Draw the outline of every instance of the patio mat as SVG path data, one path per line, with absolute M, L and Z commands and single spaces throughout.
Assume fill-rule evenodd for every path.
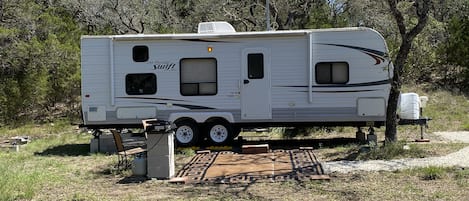
M 178 172 L 177 177 L 184 178 L 186 183 L 249 183 L 261 181 L 268 181 L 270 182 L 292 180 L 302 180 L 300 181 L 319 179 L 330 179 L 325 175 L 321 165 L 315 156 L 312 150 L 296 150 L 277 150 L 268 153 L 250 154 L 240 154 L 229 151 L 225 151 L 208 153 L 201 153 L 194 156 L 191 161 L 187 164 Z

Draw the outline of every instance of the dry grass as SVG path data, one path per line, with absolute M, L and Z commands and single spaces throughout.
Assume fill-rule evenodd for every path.
M 429 101 L 426 108 L 425 107 L 423 116 L 427 116 L 433 118 L 432 122 L 431 120 L 429 131 L 431 132 L 440 131 L 452 131 L 469 130 L 469 101 L 468 96 L 463 94 L 437 89 L 438 90 L 428 89 L 424 89 L 423 87 L 413 86 L 405 86 L 402 91 L 405 92 L 415 92 L 421 95 L 425 95 L 429 97 Z
M 169 184 L 164 181 L 146 181 L 142 183 L 121 183 L 122 178 L 115 176 L 101 176 L 97 179 L 90 180 L 88 184 L 82 184 L 72 183 L 65 188 L 56 186 L 51 193 L 49 188 L 45 189 L 34 199 L 43 200 L 57 199 L 70 200 L 467 200 L 469 194 L 467 190 L 469 179 L 467 171 L 455 169 L 444 169 L 441 177 L 434 180 L 427 180 L 422 178 L 423 174 L 420 169 L 398 172 L 384 172 L 345 174 L 332 175 L 332 180 L 325 181 L 298 182 L 294 181 L 277 183 L 264 183 L 224 185 L 209 184 L 205 185 L 193 185 Z
M 117 172 L 114 167 L 118 159 L 115 155 L 88 154 L 88 145 L 91 135 L 84 133 L 79 133 L 72 127 L 63 122 L 52 125 L 31 125 L 15 129 L 0 128 L 0 139 L 18 135 L 28 135 L 33 137 L 33 142 L 19 152 L 7 152 L 0 150 L 0 200 L 173 200 L 469 200 L 469 170 L 455 167 L 451 168 L 432 167 L 390 172 L 364 172 L 331 175 L 332 179 L 328 181 L 261 183 L 224 185 L 192 185 L 170 184 L 166 181 L 146 180 L 139 177 L 132 177 L 130 171 Z M 469 129 L 469 103 L 466 97 L 441 91 L 428 92 L 420 89 L 408 89 L 404 91 L 413 91 L 423 95 L 429 94 L 430 102 L 424 113 L 434 119 L 430 124 L 429 134 L 424 137 L 430 139 L 432 143 L 415 144 L 411 142 L 419 136 L 420 129 L 416 126 L 403 126 L 399 128 L 399 139 L 404 143 L 425 150 L 425 156 L 439 156 L 456 151 L 461 148 L 469 145 L 448 143 L 430 132 L 435 131 L 445 131 Z M 359 147 L 355 145 L 348 145 L 330 148 L 326 147 L 315 151 L 321 161 L 339 160 L 354 157 Z M 295 138 L 332 138 L 355 137 L 355 128 L 337 129 L 329 130 L 317 130 L 313 133 L 300 133 Z M 191 159 L 193 153 L 189 150 L 182 150 L 177 154 L 176 167 L 180 168 Z M 283 134 L 251 133 L 243 133 L 243 135 L 265 136 L 270 139 L 281 138 Z M 380 141 L 384 140 L 384 128 L 375 130 Z
M 379 199 L 386 200 L 464 200 L 468 198 L 469 194 L 466 190 L 469 186 L 469 171 L 458 168 L 440 168 L 420 169 L 392 172 L 363 172 L 351 174 L 335 174 L 330 181 L 320 181 L 302 182 L 292 181 L 273 183 L 262 183 L 223 185 L 208 184 L 204 185 L 192 185 L 170 184 L 166 181 L 156 180 L 146 180 L 140 177 L 132 177 L 130 171 L 117 172 L 114 167 L 117 158 L 115 155 L 89 154 L 87 144 L 92 136 L 88 134 L 78 134 L 70 126 L 54 135 L 50 133 L 38 133 L 34 141 L 19 153 L 11 152 L 0 152 L 0 163 L 4 177 L 0 178 L 3 200 L 25 199 L 42 200 L 375 200 Z M 320 157 L 331 154 L 323 160 L 332 160 L 340 158 L 353 148 L 354 145 L 332 148 L 324 148 L 316 151 Z M 466 145 L 462 144 L 440 144 L 424 144 L 418 145 L 434 150 L 433 154 L 445 154 Z M 193 153 L 189 150 L 180 150 L 177 155 L 176 166 L 180 168 L 189 161 Z M 433 175 L 437 176 L 432 180 L 425 179 Z M 11 177 L 11 175 L 22 175 L 19 177 Z

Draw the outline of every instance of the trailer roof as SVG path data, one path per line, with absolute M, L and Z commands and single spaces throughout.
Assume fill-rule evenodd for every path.
M 185 33 L 163 34 L 137 34 L 115 35 L 85 35 L 81 38 L 112 38 L 115 40 L 123 41 L 146 40 L 155 40 L 188 39 L 206 39 L 229 38 L 241 38 L 264 37 L 275 37 L 296 36 L 307 35 L 305 34 L 316 32 L 335 32 L 358 31 L 366 31 L 372 30 L 371 28 L 361 27 L 349 27 L 345 28 L 336 28 L 320 29 L 298 30 L 267 31 L 245 32 L 223 33 L 209 33 L 205 34 L 191 33 Z

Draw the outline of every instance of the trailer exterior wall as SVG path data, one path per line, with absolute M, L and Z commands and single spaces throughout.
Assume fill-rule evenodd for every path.
M 361 122 L 383 122 L 385 118 L 384 113 L 390 86 L 389 81 L 387 49 L 382 37 L 371 29 L 357 28 L 352 29 L 293 32 L 288 34 L 275 33 L 261 34 L 238 33 L 225 35 L 199 35 L 195 34 L 177 35 L 157 35 L 147 36 L 141 35 L 117 37 L 114 43 L 114 72 L 111 76 L 109 64 L 110 51 L 109 47 L 110 37 L 83 37 L 82 42 L 82 86 L 84 123 L 88 126 L 138 125 L 142 119 L 153 117 L 166 120 L 174 120 L 179 117 L 188 116 L 203 122 L 209 113 L 221 115 L 233 123 L 241 124 L 284 123 L 346 124 Z M 243 81 L 242 71 L 243 49 L 258 48 L 268 50 L 271 65 L 264 68 L 269 68 L 271 83 L 268 89 L 271 94 L 272 119 L 245 119 L 241 117 Z M 185 58 L 215 58 L 217 63 L 217 94 L 212 96 L 183 96 L 180 92 L 180 61 Z M 346 62 L 349 66 L 349 81 L 344 84 L 317 84 L 315 71 L 309 72 L 310 36 L 313 40 L 312 49 L 313 70 L 319 62 Z M 155 73 L 157 82 L 157 92 L 153 95 L 128 95 L 125 90 L 125 76 L 131 73 Z M 150 56 L 148 62 L 133 62 L 132 57 L 132 47 L 140 45 L 148 46 Z M 376 108 L 370 113 L 359 114 L 358 111 L 369 111 L 358 108 L 360 100 L 372 101 Z M 115 88 L 115 96 L 111 98 L 111 87 Z M 105 119 L 96 118 L 101 116 L 104 107 Z M 114 79 L 114 86 L 110 86 L 112 75 Z M 111 100 L 115 100 L 115 105 L 111 105 Z M 208 47 L 213 48 L 210 53 Z M 313 84 L 308 83 L 311 78 Z

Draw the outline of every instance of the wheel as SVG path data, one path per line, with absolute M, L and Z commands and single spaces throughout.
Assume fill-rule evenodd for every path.
M 223 145 L 228 143 L 232 141 L 233 137 L 233 131 L 232 126 L 228 123 L 227 123 L 220 121 L 215 121 L 217 122 L 210 123 L 207 128 L 208 132 L 208 137 L 212 144 L 217 145 Z
M 177 122 L 175 123 L 177 127 L 175 134 L 176 140 L 178 145 L 183 146 L 191 146 L 196 144 L 198 139 L 199 134 L 199 130 L 198 129 L 197 124 L 192 121 L 188 120 L 182 120 L 184 121 Z

